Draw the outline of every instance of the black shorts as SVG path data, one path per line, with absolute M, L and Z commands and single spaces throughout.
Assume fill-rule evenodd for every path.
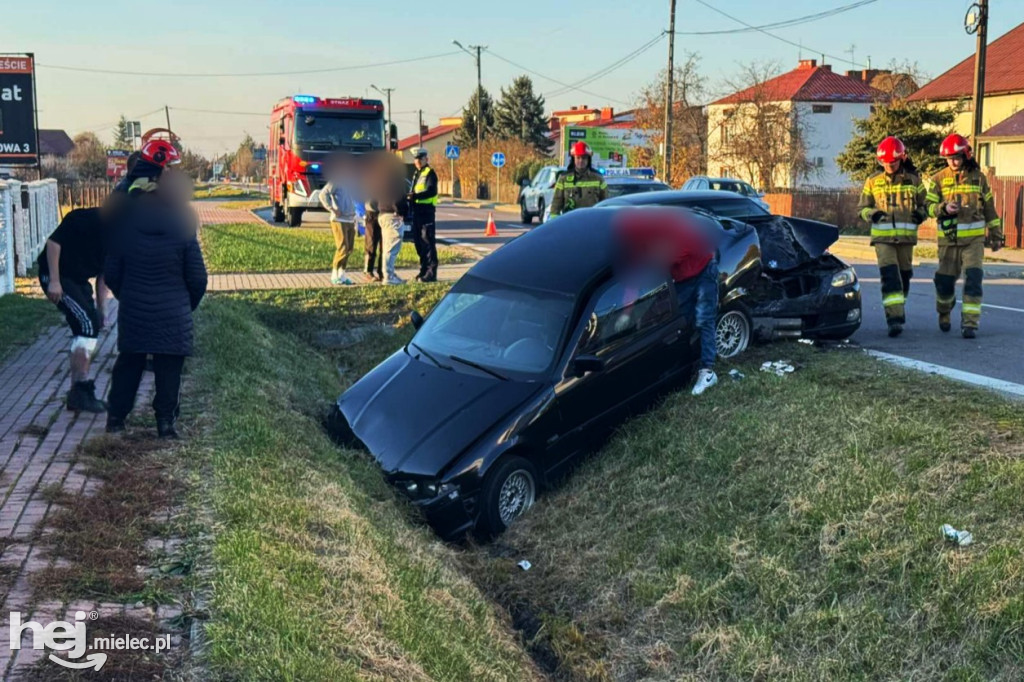
M 93 290 L 88 280 L 82 281 L 76 281 L 62 278 L 63 297 L 57 306 L 64 314 L 73 335 L 97 339 L 102 325 L 93 297 Z M 48 291 L 49 279 L 49 273 L 40 273 L 39 280 L 44 293 Z

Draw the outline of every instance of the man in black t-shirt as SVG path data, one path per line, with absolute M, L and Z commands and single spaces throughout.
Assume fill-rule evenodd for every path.
M 99 208 L 73 210 L 68 213 L 48 239 L 44 250 L 38 260 L 39 280 L 45 294 L 65 315 L 73 336 L 70 358 L 71 366 L 71 387 L 67 399 L 67 410 L 98 412 L 106 411 L 106 403 L 96 398 L 94 381 L 88 378 L 91 358 L 96 348 L 99 333 L 103 326 L 104 308 L 107 292 L 102 275 L 106 254 L 104 229 Z M 91 277 L 97 279 L 95 302 L 90 282 Z

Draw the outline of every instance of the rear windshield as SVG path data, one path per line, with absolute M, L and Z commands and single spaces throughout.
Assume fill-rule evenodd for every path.
M 690 199 L 673 202 L 673 205 L 700 208 L 720 217 L 737 218 L 756 216 L 770 215 L 768 211 L 755 202 L 739 197 L 731 198 L 719 199 Z
M 610 198 L 645 192 L 658 191 L 670 189 L 669 186 L 663 183 L 608 183 L 607 188 L 607 196 Z

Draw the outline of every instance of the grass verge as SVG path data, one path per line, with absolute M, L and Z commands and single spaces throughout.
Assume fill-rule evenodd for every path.
M 60 323 L 62 316 L 56 307 L 48 300 L 40 296 L 31 296 L 17 293 L 0 296 L 0 361 L 17 349 L 32 344 L 44 329 Z
M 224 199 L 228 198 L 237 199 L 264 199 L 264 204 L 268 194 L 265 189 L 247 189 L 235 187 L 228 185 L 209 185 L 197 187 L 194 191 L 193 197 L 195 200 L 214 199 Z
M 382 359 L 409 330 L 399 313 L 409 306 L 426 307 L 444 291 L 440 286 L 425 287 L 365 288 L 325 292 L 294 292 L 210 298 L 198 319 L 199 347 L 203 349 L 194 369 L 210 421 L 195 479 L 205 481 L 201 504 L 211 509 L 213 530 L 207 662 L 213 674 L 245 680 L 354 680 L 358 679 L 531 680 L 539 676 L 506 623 L 472 583 L 458 572 L 453 552 L 415 523 L 373 466 L 353 452 L 339 450 L 321 431 L 318 413 L 364 366 Z M 306 343 L 328 331 L 351 335 L 342 345 L 362 358 L 341 375 L 327 356 Z M 376 344 L 367 328 L 391 341 Z
M 703 679 L 840 680 L 856 679 L 1007 680 L 1024 677 L 1024 420 L 1018 404 L 939 379 L 895 369 L 853 351 L 820 353 L 793 345 L 755 349 L 740 365 L 747 379 L 725 383 L 699 398 L 677 393 L 652 413 L 627 425 L 600 455 L 584 463 L 568 483 L 546 497 L 496 544 L 465 555 L 467 568 L 490 595 L 539 623 L 533 645 L 557 652 L 563 674 L 573 679 Z M 782 378 L 756 371 L 760 362 L 782 354 L 798 363 L 798 371 Z M 944 542 L 939 528 L 944 522 L 973 531 L 975 544 L 961 549 Z M 525 573 L 498 555 L 529 559 L 534 569 Z
M 259 224 L 240 223 L 223 225 L 205 225 L 200 233 L 208 270 L 213 273 L 248 272 L 293 272 L 329 270 L 335 248 L 333 237 L 329 230 L 300 228 L 286 230 Z M 418 267 L 419 261 L 412 243 L 403 243 L 397 262 L 398 267 Z M 349 262 L 351 270 L 362 270 L 365 254 L 362 238 L 357 236 Z M 440 247 L 438 253 L 440 264 L 464 262 L 464 257 L 455 249 Z

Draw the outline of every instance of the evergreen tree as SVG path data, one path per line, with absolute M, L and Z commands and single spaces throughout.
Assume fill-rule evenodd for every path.
M 481 109 L 481 117 L 483 122 L 482 131 L 482 139 L 486 140 L 494 134 L 494 114 L 493 100 L 487 91 L 481 87 L 480 92 L 475 92 L 463 110 L 462 116 L 463 120 L 462 125 L 455 135 L 455 143 L 461 147 L 475 147 L 477 142 L 477 98 L 480 97 Z
M 534 93 L 532 81 L 529 77 L 524 75 L 515 79 L 508 91 L 501 89 L 501 98 L 495 109 L 494 121 L 496 136 L 501 139 L 518 139 L 530 145 L 540 153 L 548 153 L 553 141 L 546 135 L 549 131 L 548 123 L 544 115 L 544 98 Z
M 131 151 L 134 147 L 134 141 L 130 124 L 126 117 L 122 114 L 118 123 L 114 131 L 113 149 Z
M 836 160 L 839 168 L 856 181 L 862 182 L 880 170 L 875 153 L 878 145 L 886 136 L 895 135 L 905 144 L 908 156 L 924 176 L 929 175 L 945 165 L 938 153 L 941 142 L 950 131 L 955 115 L 955 110 L 938 110 L 919 103 L 896 102 L 890 105 L 877 105 L 873 113 L 866 119 L 856 119 L 854 123 L 856 133 Z

